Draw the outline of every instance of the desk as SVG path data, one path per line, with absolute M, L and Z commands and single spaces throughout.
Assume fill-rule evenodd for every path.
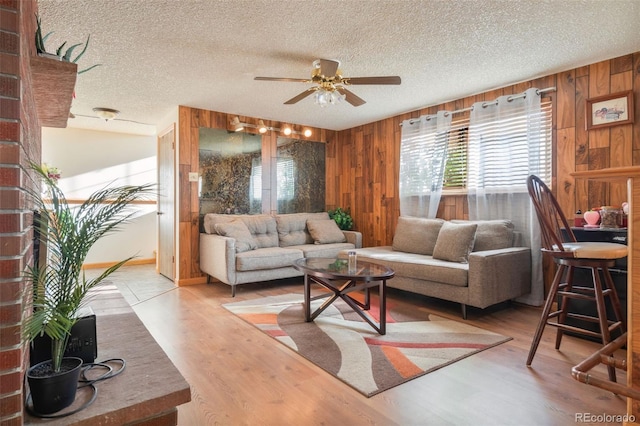
M 104 285 L 92 290 L 95 296 L 89 303 L 96 315 L 96 323 L 98 347 L 98 361 L 117 357 L 124 358 L 127 364 L 125 371 L 116 377 L 97 384 L 98 393 L 97 398 L 91 406 L 73 415 L 53 420 L 35 418 L 25 413 L 24 425 L 46 424 L 51 425 L 113 425 L 134 424 L 177 425 L 177 406 L 190 401 L 191 397 L 189 385 L 148 331 L 115 286 L 111 285 Z M 81 405 L 89 393 L 86 389 L 78 391 L 76 400 L 70 409 Z

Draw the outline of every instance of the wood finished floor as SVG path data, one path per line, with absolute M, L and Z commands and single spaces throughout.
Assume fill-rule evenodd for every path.
M 372 397 L 367 398 L 224 309 L 222 305 L 229 302 L 302 291 L 302 280 L 239 286 L 236 298 L 230 298 L 230 287 L 219 283 L 173 288 L 170 281 L 156 274 L 152 266 L 131 266 L 118 271 L 111 279 L 126 295 L 139 317 L 191 386 L 192 401 L 179 407 L 178 422 L 182 426 L 203 425 L 574 425 L 579 412 L 597 415 L 623 415 L 626 410 L 626 400 L 610 393 L 575 381 L 570 375 L 571 367 L 599 348 L 596 343 L 565 335 L 560 351 L 554 350 L 555 330 L 547 328 L 531 368 L 524 366 L 528 350 L 540 313 L 539 309 L 512 304 L 485 310 L 469 309 L 467 323 L 512 337 L 511 341 L 480 353 Z M 443 316 L 461 321 L 458 305 L 392 290 L 389 297 L 414 299 Z M 599 367 L 594 373 L 606 378 L 606 369 Z M 617 380 L 627 382 L 622 372 Z

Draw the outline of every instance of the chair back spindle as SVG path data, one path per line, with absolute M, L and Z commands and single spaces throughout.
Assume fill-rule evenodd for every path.
M 534 206 L 541 230 L 543 251 L 560 252 L 565 251 L 562 242 L 576 242 L 575 236 L 555 197 L 551 191 L 543 181 L 535 175 L 530 175 L 527 180 L 527 185 L 530 197 Z M 563 238 L 562 229 L 566 230 L 566 238 Z

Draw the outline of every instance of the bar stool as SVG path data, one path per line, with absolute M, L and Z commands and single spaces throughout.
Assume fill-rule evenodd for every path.
M 541 317 L 531 345 L 526 365 L 531 365 L 546 325 L 557 327 L 556 343 L 555 348 L 559 349 L 564 331 L 600 338 L 604 346 L 611 342 L 611 332 L 619 328 L 621 334 L 626 333 L 626 320 L 623 316 L 619 299 L 609 269 L 619 259 L 627 256 L 627 246 L 615 243 L 595 242 L 577 242 L 575 237 L 556 199 L 545 183 L 536 176 L 532 175 L 527 178 L 527 187 L 540 224 L 542 237 L 542 252 L 550 254 L 558 267 L 545 302 Z M 568 300 L 573 298 L 594 301 L 597 309 L 597 317 L 572 313 L 567 310 Z M 573 284 L 575 267 L 590 268 L 592 277 L 593 288 Z M 566 324 L 566 318 L 574 318 L 599 324 L 599 333 Z M 608 320 L 606 309 L 605 297 L 609 297 L 616 320 Z M 608 366 L 609 380 L 616 382 L 615 367 Z M 553 303 L 560 297 L 558 310 L 551 312 Z M 563 241 L 561 231 L 564 227 L 567 241 Z M 602 271 L 603 281 L 598 271 Z M 553 318 L 558 318 L 554 323 Z

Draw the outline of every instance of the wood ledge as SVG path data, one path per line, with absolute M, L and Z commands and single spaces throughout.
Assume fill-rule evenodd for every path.
M 570 175 L 576 178 L 605 179 L 615 179 L 635 177 L 640 177 L 640 166 L 629 166 L 625 167 L 616 167 L 597 170 L 578 171 L 570 173 Z

